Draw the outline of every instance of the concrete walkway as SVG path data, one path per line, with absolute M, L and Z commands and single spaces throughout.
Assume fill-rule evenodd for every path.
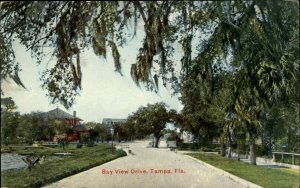
M 133 154 L 120 158 L 83 172 L 58 181 L 45 187 L 50 188 L 62 187 L 73 188 L 97 188 L 101 187 L 110 188 L 191 188 L 217 188 L 221 187 L 225 188 L 246 187 L 246 186 L 227 176 L 224 176 L 221 172 L 200 163 L 183 154 L 173 152 L 166 149 L 146 148 L 148 142 L 138 141 L 129 144 Z

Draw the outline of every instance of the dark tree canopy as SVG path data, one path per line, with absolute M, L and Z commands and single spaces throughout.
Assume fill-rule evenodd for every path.
M 296 64 L 298 60 L 299 45 L 299 5 L 297 1 L 264 1 L 255 0 L 251 1 L 177 1 L 173 2 L 165 1 L 146 2 L 142 1 L 115 1 L 87 2 L 83 1 L 19 2 L 0 2 L 0 44 L 1 80 L 11 78 L 19 85 L 25 87 L 17 75 L 20 70 L 18 63 L 15 59 L 12 43 L 14 39 L 18 39 L 37 59 L 37 63 L 41 63 L 45 54 L 45 48 L 50 46 L 52 50 L 52 55 L 56 60 L 56 65 L 50 69 L 45 71 L 42 78 L 43 88 L 49 91 L 48 95 L 54 102 L 59 101 L 63 103 L 65 107 L 70 107 L 80 91 L 82 77 L 80 59 L 80 54 L 91 46 L 97 55 L 105 57 L 110 53 L 113 57 L 116 70 L 121 73 L 121 68 L 119 47 L 126 46 L 127 41 L 136 35 L 138 22 L 143 24 L 145 37 L 136 58 L 136 63 L 132 64 L 131 71 L 132 78 L 136 83 L 145 82 L 150 90 L 158 90 L 158 80 L 162 80 L 164 84 L 171 83 L 176 91 L 180 85 L 181 78 L 185 78 L 191 71 L 194 56 L 199 59 L 198 63 L 208 65 L 205 67 L 222 67 L 226 59 L 231 56 L 229 70 L 236 72 L 237 78 L 242 77 L 246 79 L 238 79 L 237 88 L 244 86 L 252 89 L 242 92 L 258 93 L 260 98 L 266 98 L 271 95 L 278 95 L 278 88 L 288 88 L 288 82 L 281 78 L 291 79 L 295 76 Z M 183 50 L 181 73 L 179 77 L 175 74 L 174 47 L 176 43 L 180 44 Z M 153 64 L 159 64 L 158 72 L 153 72 Z M 132 23 L 134 25 L 133 29 L 129 27 Z
M 147 135 L 153 134 L 155 138 L 155 142 L 153 146 L 158 147 L 159 139 L 162 135 L 162 131 L 165 127 L 166 129 L 166 124 L 169 123 L 174 122 L 176 114 L 177 113 L 172 110 L 167 110 L 166 105 L 163 103 L 157 103 L 153 104 L 149 104 L 145 107 L 141 106 L 137 111 L 130 116 L 129 115 L 128 120 L 129 124 L 133 125 L 135 132 L 135 134 L 145 136 L 149 136 Z

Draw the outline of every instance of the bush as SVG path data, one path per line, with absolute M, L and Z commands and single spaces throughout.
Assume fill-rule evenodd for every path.
M 200 151 L 207 152 L 219 152 L 220 148 L 216 147 L 210 147 L 204 146 L 200 148 Z
M 89 147 L 93 147 L 94 145 L 93 141 L 90 141 L 86 143 L 86 146 Z
M 177 144 L 179 150 L 199 150 L 200 148 L 200 151 L 209 152 L 218 152 L 220 149 L 220 145 L 218 144 L 209 144 L 201 145 L 198 143 L 181 143 Z
M 62 147 L 64 149 L 69 145 L 69 141 L 68 141 L 65 139 L 61 139 L 59 140 L 58 141 L 58 145 Z
M 85 142 L 85 145 L 88 147 L 93 147 L 94 146 L 94 142 L 91 138 L 87 138 Z
M 232 150 L 234 153 L 245 154 L 249 153 L 249 146 L 245 144 L 238 144 L 237 146 L 232 149 Z
M 196 150 L 200 148 L 200 145 L 197 143 L 178 143 L 177 145 L 178 149 L 183 150 Z
M 264 148 L 262 145 L 256 145 L 256 149 L 255 147 L 256 151 L 255 149 L 256 155 L 258 157 L 268 156 L 267 150 L 266 152 Z

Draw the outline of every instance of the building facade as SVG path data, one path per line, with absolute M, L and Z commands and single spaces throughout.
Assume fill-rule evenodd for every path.
M 82 123 L 83 120 L 76 115 L 76 111 L 73 112 L 73 115 L 70 114 L 58 108 L 57 108 L 44 113 L 45 117 L 45 118 L 50 117 L 55 118 L 55 119 L 63 122 L 67 125 L 70 126 L 71 129 L 72 130 L 67 133 L 61 134 L 56 134 L 53 139 L 53 141 L 56 141 L 60 139 L 66 139 L 69 141 L 77 141 L 83 136 L 89 136 L 90 134 L 90 130 L 84 127 L 84 126 Z

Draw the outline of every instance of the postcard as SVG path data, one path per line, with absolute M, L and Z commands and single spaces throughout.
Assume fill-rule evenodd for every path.
M 90 188 L 238 188 L 242 187 L 291 188 L 300 188 L 299 110 L 299 2 L 295 0 L 281 1 L 252 1 L 229 0 L 225 1 L 6 1 L 0 2 L 0 52 L 1 74 L 1 187 Z

